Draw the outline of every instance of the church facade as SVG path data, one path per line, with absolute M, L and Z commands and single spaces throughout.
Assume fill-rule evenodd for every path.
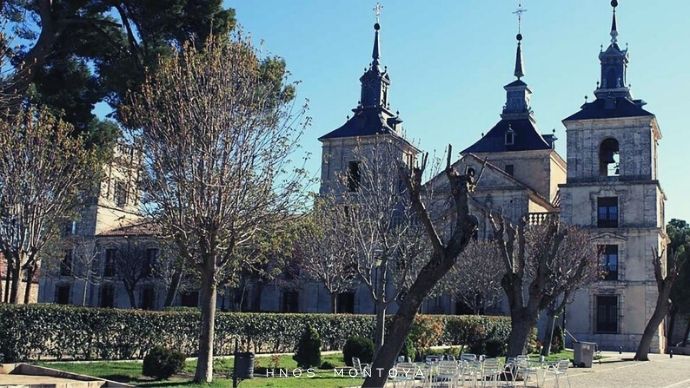
M 635 350 L 656 302 L 657 291 L 651 260 L 653 250 L 663 252 L 667 243 L 664 214 L 665 195 L 658 181 L 657 154 L 661 134 L 655 116 L 644 109 L 644 101 L 633 98 L 626 81 L 626 72 L 629 59 L 628 52 L 618 47 L 615 11 L 618 3 L 614 1 L 610 46 L 600 53 L 601 79 L 595 91 L 596 99 L 582 106 L 578 112 L 563 120 L 567 135 L 567 161 L 555 150 L 555 134 L 544 134 L 538 129 L 536 117 L 531 105 L 532 90 L 523 79 L 525 75 L 521 47 L 523 36 L 518 33 L 514 80 L 505 86 L 506 100 L 499 121 L 476 142 L 463 150 L 453 166 L 461 171 L 484 171 L 470 204 L 479 221 L 478 238 L 491 238 L 492 232 L 487 215 L 489 210 L 498 212 L 514 223 L 526 218 L 528 222 L 539 223 L 546 217 L 559 217 L 564 223 L 590 230 L 602 255 L 591 260 L 599 260 L 606 270 L 602 280 L 577 292 L 572 303 L 567 307 L 565 328 L 578 340 L 597 342 L 601 348 Z M 370 96 L 367 72 L 362 78 L 362 99 L 353 117 L 342 127 L 320 138 L 322 145 L 321 193 L 332 190 L 336 174 L 350 174 L 359 162 L 352 157 L 352 149 L 367 142 L 374 136 L 386 136 L 406 144 L 394 125 L 385 126 L 386 122 L 398 122 L 399 118 L 387 109 L 390 80 L 386 71 Z M 461 313 L 464 309 L 448 295 L 425 301 L 423 313 Z M 449 189 L 443 176 L 439 175 L 426 183 L 439 198 Z M 664 328 L 662 323 L 652 346 L 653 351 L 664 351 Z M 381 104 L 380 108 L 367 111 L 366 106 L 372 97 Z M 378 28 L 374 59 L 378 65 Z M 506 313 L 506 306 L 496 306 L 495 313 Z M 416 154 L 417 148 L 411 148 L 402 154 Z

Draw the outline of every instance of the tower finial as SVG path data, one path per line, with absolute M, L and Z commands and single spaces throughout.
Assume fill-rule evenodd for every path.
M 380 17 L 383 7 L 378 1 L 376 5 L 373 9 L 375 13 L 376 18 L 376 22 L 374 26 L 375 32 L 375 38 L 372 56 L 373 61 L 372 64 L 373 67 L 377 67 L 379 65 L 380 53 L 379 34 L 380 26 L 379 21 L 380 23 Z
M 528 11 L 522 7 L 522 1 L 518 1 L 518 6 L 517 10 L 512 13 L 517 15 L 518 21 L 518 33 L 516 36 L 517 42 L 517 46 L 515 67 L 514 74 L 518 80 L 525 75 L 524 72 L 523 59 L 522 61 L 521 42 L 523 38 L 521 32 L 521 26 L 522 14 Z
M 616 8 L 618 5 L 618 1 L 616 0 L 612 0 L 611 5 L 613 9 L 612 24 L 610 35 L 611 35 L 611 42 L 612 44 L 616 44 L 618 35 L 616 17 Z

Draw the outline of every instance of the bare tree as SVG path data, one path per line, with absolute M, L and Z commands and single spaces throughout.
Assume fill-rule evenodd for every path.
M 375 307 L 376 319 L 374 341 L 377 352 L 384 342 L 386 310 L 394 303 L 399 302 L 400 297 L 411 284 L 410 280 L 422 260 L 428 254 L 424 233 L 417 223 L 415 212 L 396 166 L 404 161 L 405 152 L 400 143 L 389 137 L 376 136 L 362 141 L 353 149 L 353 158 L 358 160 L 357 171 L 350 171 L 338 177 L 340 185 L 322 195 L 325 212 L 319 215 L 323 222 L 321 226 L 333 241 L 330 247 L 323 246 L 316 249 L 327 249 L 335 257 L 328 260 L 327 265 L 341 258 L 346 260 L 340 268 L 353 270 L 359 282 L 367 288 Z
M 469 243 L 465 250 L 461 253 L 456 263 L 438 284 L 436 294 L 449 294 L 459 299 L 476 314 L 480 314 L 488 307 L 494 306 L 500 299 L 502 292 L 501 281 L 503 265 L 495 243 L 488 241 L 477 240 Z
M 357 278 L 349 256 L 350 254 L 340 233 L 341 231 L 333 210 L 337 205 L 323 199 L 317 199 L 313 210 L 308 216 L 301 233 L 300 254 L 300 265 L 307 280 L 317 281 L 329 292 L 332 313 L 338 313 L 337 298 L 339 294 L 353 290 L 357 284 Z
M 187 289 L 185 280 L 189 275 L 184 258 L 180 256 L 177 249 L 175 249 L 175 244 L 168 241 L 162 237 L 158 238 L 159 253 L 157 259 L 152 265 L 152 277 L 156 279 L 165 289 L 165 298 L 163 303 L 163 307 L 170 307 L 174 302 L 178 294 Z
M 127 237 L 125 243 L 119 245 L 115 252 L 114 259 L 114 268 L 117 279 L 121 281 L 129 298 L 130 307 L 137 308 L 136 297 L 136 291 L 138 286 L 145 280 L 151 278 L 153 271 L 153 266 L 158 254 L 158 249 L 143 241 L 133 241 L 131 237 Z
M 505 267 L 501 283 L 507 297 L 511 314 L 511 331 L 508 341 L 508 356 L 516 356 L 523 353 L 530 331 L 535 327 L 539 312 L 547 308 L 554 301 L 596 279 L 600 273 L 597 257 L 597 250 L 588 233 L 575 227 L 567 226 L 560 223 L 556 215 L 548 218 L 541 225 L 525 225 L 524 222 L 517 226 L 506 223 L 502 216 L 491 213 L 490 218 L 496 242 Z
M 238 36 L 210 40 L 202 51 L 186 45 L 175 55 L 161 63 L 158 72 L 149 76 L 140 93 L 133 96 L 130 105 L 124 113 L 129 125 L 138 128 L 133 134 L 144 155 L 144 197 L 148 213 L 162 228 L 163 234 L 171 238 L 189 267 L 199 272 L 201 320 L 197 366 L 194 381 L 211 382 L 213 378 L 213 350 L 216 304 L 220 274 L 227 268 L 240 269 L 248 265 L 246 256 L 240 254 L 240 249 L 250 243 L 256 234 L 263 229 L 277 229 L 302 201 L 295 197 L 301 192 L 302 175 L 300 171 L 292 171 L 290 156 L 295 149 L 301 130 L 299 120 L 261 74 L 257 53 L 248 40 Z
M 470 194 L 476 185 L 475 177 L 468 173 L 462 174 L 453 168 L 450 162 L 452 151 L 449 145 L 445 174 L 450 186 L 452 217 L 453 225 L 447 238 L 443 238 L 426 207 L 423 195 L 425 189 L 422 180 L 427 167 L 428 155 L 424 155 L 420 167 L 416 167 L 400 164 L 401 177 L 407 189 L 412 208 L 431 248 L 429 260 L 424 262 L 406 293 L 400 298 L 399 309 L 390 324 L 389 331 L 397 334 L 388 337 L 373 361 L 371 376 L 366 378 L 363 387 L 384 387 L 389 372 L 392 367 L 401 349 L 415 317 L 424 299 L 429 295 L 440 280 L 454 265 L 458 257 L 469 243 L 477 229 L 478 219 L 470 213 L 469 202 Z
M 94 239 L 88 239 L 78 235 L 70 235 L 59 241 L 55 246 L 51 246 L 44 251 L 48 252 L 43 258 L 41 262 L 41 270 L 46 276 L 59 279 L 67 277 L 74 280 L 81 281 L 82 287 L 82 296 L 81 305 L 86 306 L 89 286 L 97 285 L 101 283 L 102 277 L 100 272 L 98 251 Z M 68 221 L 68 225 L 73 224 Z
M 677 251 L 673 253 L 670 266 L 666 268 L 665 251 L 660 252 L 655 248 L 653 248 L 652 262 L 658 293 L 655 309 L 646 326 L 637 349 L 634 359 L 640 361 L 649 361 L 648 355 L 652 339 L 664 319 L 668 314 L 671 307 L 671 301 L 670 296 L 673 285 L 686 262 L 685 257 Z
M 40 254 L 47 243 L 57 237 L 65 219 L 69 218 L 81 203 L 79 193 L 89 188 L 96 172 L 93 152 L 86 150 L 81 139 L 71 136 L 72 127 L 44 111 L 37 111 L 31 108 L 22 108 L 14 114 L 0 118 L 0 149 L 4 150 L 0 158 L 0 247 L 6 260 L 12 281 L 9 303 L 18 303 L 18 289 L 22 271 L 26 273 L 25 301 L 30 293 L 33 276 L 40 263 Z

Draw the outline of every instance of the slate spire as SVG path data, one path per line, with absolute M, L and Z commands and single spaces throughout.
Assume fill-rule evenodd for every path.
M 601 77 L 598 88 L 595 92 L 596 98 L 609 98 L 622 97 L 631 98 L 630 92 L 627 83 L 627 67 L 629 60 L 628 49 L 622 49 L 618 44 L 618 35 L 616 13 L 616 9 L 618 5 L 618 0 L 611 0 L 612 12 L 612 21 L 610 34 L 611 38 L 611 42 L 606 50 L 602 51 L 599 55 L 601 66 Z
M 521 46 L 522 34 L 518 34 L 516 38 L 517 38 L 517 46 L 515 66 L 514 75 L 519 80 L 525 76 L 524 69 L 522 54 Z
M 612 25 L 610 34 L 611 36 L 611 43 L 613 44 L 617 43 L 617 39 L 618 35 L 616 17 L 616 8 L 618 4 L 617 0 L 612 0 L 611 4 L 613 8 Z

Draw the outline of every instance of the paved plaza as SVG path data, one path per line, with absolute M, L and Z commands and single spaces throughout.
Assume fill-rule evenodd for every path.
M 650 362 L 625 361 L 633 358 L 633 353 L 604 353 L 605 358 L 601 364 L 595 362 L 592 369 L 580 368 L 569 369 L 570 388 L 590 388 L 594 387 L 609 388 L 682 388 L 690 387 L 690 356 L 675 356 L 671 358 L 667 355 L 650 354 Z M 544 387 L 554 387 L 555 381 L 551 378 L 547 378 Z M 569 387 L 563 378 L 561 379 L 560 387 Z

